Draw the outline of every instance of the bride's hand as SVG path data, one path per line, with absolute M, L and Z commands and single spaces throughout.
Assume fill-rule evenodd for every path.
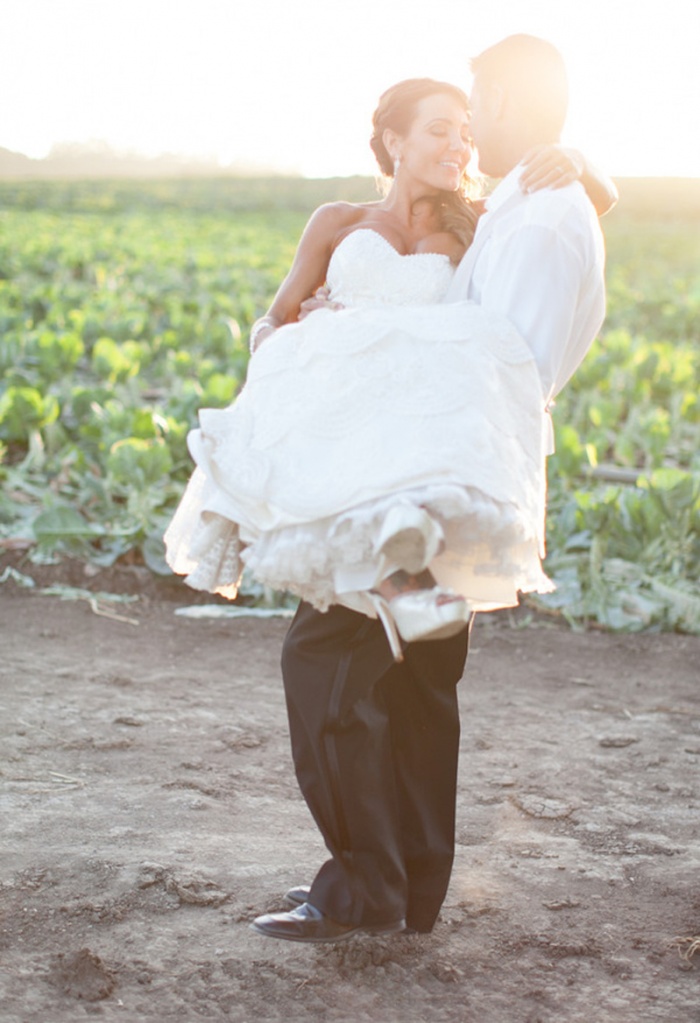
M 312 296 L 304 300 L 301 304 L 298 319 L 301 320 L 310 313 L 322 308 L 336 310 L 344 308 L 341 303 L 333 302 L 329 300 L 330 290 L 327 286 L 322 286 L 316 290 Z
M 527 193 L 548 187 L 560 188 L 581 179 L 585 168 L 585 161 L 583 156 L 578 150 L 555 144 L 547 144 L 534 147 L 527 152 L 523 158 L 524 170 L 520 178 L 520 186 L 523 192 Z

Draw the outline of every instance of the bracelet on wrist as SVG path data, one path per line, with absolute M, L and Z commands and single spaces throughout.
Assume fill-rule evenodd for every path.
M 272 330 L 276 329 L 277 324 L 271 317 L 265 316 L 256 320 L 251 329 L 249 336 L 249 348 L 252 355 L 258 347 L 258 339 L 263 330 L 269 329 Z

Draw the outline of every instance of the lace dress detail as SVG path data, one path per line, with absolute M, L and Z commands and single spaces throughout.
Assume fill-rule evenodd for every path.
M 347 604 L 347 578 L 362 580 L 358 590 L 371 585 L 375 540 L 388 509 L 399 500 L 421 505 L 440 521 L 446 536 L 446 549 L 430 566 L 437 580 L 468 597 L 476 611 L 515 605 L 520 592 L 553 588 L 543 572 L 545 480 L 542 440 L 545 416 L 539 376 L 529 348 L 511 325 L 471 303 L 440 304 L 454 273 L 448 257 L 437 254 L 400 255 L 378 232 L 361 228 L 346 236 L 333 253 L 327 275 L 332 298 L 347 307 L 339 311 L 321 310 L 274 333 L 251 360 L 245 387 L 229 409 L 200 411 L 200 429 L 190 432 L 189 443 L 196 469 L 165 537 L 168 562 L 192 587 L 233 596 L 244 563 L 263 584 L 293 592 L 323 610 L 342 597 Z
M 379 233 L 372 229 L 360 228 L 347 235 L 333 253 L 327 272 L 327 284 L 331 292 L 331 299 L 349 308 L 388 306 L 430 305 L 441 302 L 452 280 L 454 270 L 447 256 L 431 253 L 423 253 L 402 255 Z

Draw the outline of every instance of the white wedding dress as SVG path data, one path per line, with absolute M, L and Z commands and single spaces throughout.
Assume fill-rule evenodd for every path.
M 541 566 L 544 544 L 546 415 L 538 371 L 527 344 L 507 322 L 471 303 L 439 304 L 454 273 L 448 257 L 436 254 L 401 255 L 375 230 L 360 228 L 347 235 L 333 253 L 326 278 L 333 299 L 346 307 L 339 311 L 322 309 L 273 333 L 250 361 L 246 386 L 229 409 L 200 411 L 200 429 L 189 433 L 189 447 L 197 467 L 165 536 L 168 564 L 193 587 L 233 597 L 244 564 L 261 583 L 299 595 L 321 610 L 338 601 L 374 615 L 363 593 L 375 582 L 378 562 L 373 548 L 388 509 L 398 501 L 423 506 L 442 527 L 446 546 L 429 566 L 438 583 L 465 595 L 474 611 L 517 605 L 518 593 L 553 589 Z

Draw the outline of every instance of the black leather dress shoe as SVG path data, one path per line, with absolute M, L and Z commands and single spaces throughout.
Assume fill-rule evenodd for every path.
M 286 903 L 295 908 L 302 905 L 307 902 L 311 891 L 310 886 L 305 885 L 301 885 L 292 888 L 285 893 L 284 899 Z M 417 928 L 406 926 L 402 932 L 402 935 L 407 936 L 430 933 L 433 928 Z
M 395 933 L 403 931 L 405 924 L 403 920 L 383 925 L 373 925 L 351 926 L 335 922 L 307 902 L 296 909 L 285 913 L 266 914 L 255 919 L 250 925 L 253 930 L 266 936 L 292 941 L 303 942 L 329 943 L 345 940 L 356 934 L 363 933 L 381 934 L 386 933 Z
M 285 902 L 293 907 L 296 907 L 302 905 L 307 902 L 310 894 L 310 887 L 306 885 L 301 885 L 288 890 L 284 897 Z

